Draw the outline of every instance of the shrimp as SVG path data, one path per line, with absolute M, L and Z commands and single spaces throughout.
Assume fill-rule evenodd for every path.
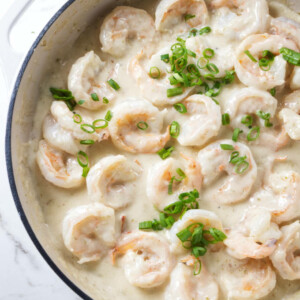
M 300 68 L 299 66 L 295 66 L 290 77 L 290 86 L 291 90 L 296 90 L 300 89 Z
M 217 10 L 215 19 L 213 21 L 213 27 L 215 32 L 220 35 L 224 35 L 229 37 L 234 40 L 237 39 L 241 40 L 248 36 L 252 34 L 259 33 L 264 33 L 267 28 L 269 18 L 269 14 L 268 5 L 266 0 L 253 0 L 249 1 L 245 0 L 212 0 L 211 2 L 212 8 L 216 8 Z
M 115 245 L 115 217 L 113 209 L 99 203 L 91 203 L 91 204 L 75 207 L 68 211 L 63 221 L 62 228 L 62 233 L 65 246 L 69 251 L 79 259 L 78 263 L 80 264 L 92 261 L 98 261 L 104 253 Z
M 112 253 L 113 262 L 116 256 L 123 255 L 122 263 L 125 275 L 130 284 L 142 288 L 150 288 L 162 285 L 168 277 L 173 265 L 173 259 L 169 249 L 169 246 L 165 240 L 157 234 L 146 232 L 137 231 L 133 232 L 130 232 L 123 234 Z
M 58 149 L 66 152 L 70 154 L 74 155 L 78 153 L 78 151 L 83 151 L 85 150 L 87 146 L 81 145 L 78 140 L 76 140 L 70 131 L 64 129 L 55 121 L 51 115 L 47 115 L 44 120 L 43 125 L 43 136 L 47 143 Z
M 198 163 L 191 158 L 183 156 L 187 162 L 187 165 L 182 164 L 181 162 L 172 158 L 169 158 L 156 164 L 149 170 L 147 180 L 147 185 L 146 190 L 147 196 L 159 210 L 163 211 L 164 207 L 178 200 L 178 195 L 184 192 L 188 192 L 194 189 L 200 191 L 202 183 L 202 176 L 200 167 Z M 186 176 L 179 181 L 171 179 L 174 177 L 178 179 L 179 175 L 180 174 L 176 174 L 176 169 L 181 168 L 185 175 Z M 172 195 L 169 194 L 169 187 L 171 183 L 172 189 Z
M 266 208 L 271 211 L 272 215 L 272 220 L 278 224 L 285 222 L 290 221 L 300 216 L 300 204 L 299 200 L 300 196 L 300 175 L 296 172 L 291 170 L 275 173 L 271 173 L 268 181 L 264 187 L 256 193 L 250 198 L 250 202 L 254 205 Z
M 203 299 L 215 300 L 219 299 L 219 290 L 218 285 L 211 274 L 207 270 L 202 262 L 201 272 L 197 275 L 193 275 L 193 257 L 191 257 L 187 263 L 179 262 L 171 274 L 170 285 L 166 288 L 164 300 L 169 300 L 205 300 Z
M 81 140 L 93 140 L 99 142 L 108 139 L 109 135 L 107 128 L 101 129 L 94 129 L 90 127 L 86 127 L 89 132 L 84 131 L 81 125 L 86 124 L 90 126 L 96 120 L 90 116 L 92 115 L 87 114 L 86 110 L 80 108 L 76 108 L 75 112 L 70 111 L 65 103 L 61 101 L 53 101 L 50 110 L 56 122 L 64 129 L 70 131 L 75 138 Z M 80 123 L 74 123 L 74 114 L 79 114 L 81 119 Z
M 195 223 L 202 223 L 204 226 L 204 230 L 211 228 L 215 228 L 223 231 L 222 223 L 217 215 L 213 212 L 207 210 L 199 209 L 194 209 L 186 211 L 182 218 L 175 222 L 169 233 L 169 237 L 171 244 L 171 251 L 175 253 L 183 253 L 186 249 L 182 247 L 182 243 L 177 236 L 177 233 L 183 230 L 189 226 Z
M 187 109 L 187 114 L 182 115 L 181 117 L 183 121 L 181 125 L 181 130 L 177 140 L 181 145 L 186 146 L 201 146 L 208 142 L 212 138 L 218 135 L 219 131 L 221 127 L 221 113 L 220 106 L 215 103 L 212 99 L 206 96 L 202 95 L 193 95 L 185 99 L 183 103 Z
M 227 232 L 227 239 L 224 240 L 224 243 L 227 247 L 228 253 L 232 256 L 239 259 L 243 259 L 247 257 L 257 259 L 268 257 L 275 251 L 277 241 L 281 236 L 281 232 L 276 224 L 271 221 L 271 213 L 267 209 L 259 207 L 251 207 L 246 212 L 239 224 L 233 229 Z
M 217 190 L 212 191 L 212 199 L 224 204 L 230 204 L 242 201 L 248 196 L 257 177 L 257 166 L 250 150 L 247 146 L 241 143 L 235 143 L 230 140 L 220 140 L 209 145 L 200 151 L 198 155 L 198 161 L 200 164 L 204 180 L 203 179 L 204 186 L 209 186 L 218 179 L 223 172 L 227 173 L 228 177 L 223 178 L 222 182 L 218 184 Z M 230 158 L 233 151 L 223 150 L 221 148 L 220 144 L 228 144 L 233 146 L 236 154 L 237 151 L 240 157 L 246 157 L 243 163 L 237 165 L 230 163 Z M 239 170 L 239 167 L 244 167 L 243 170 Z
M 224 294 L 228 297 L 225 299 L 240 300 L 250 300 L 259 299 L 269 294 L 274 288 L 276 284 L 276 275 L 272 268 L 270 262 L 263 260 L 258 260 L 250 259 L 236 267 L 232 268 L 228 271 L 223 272 L 220 277 L 221 287 L 223 288 Z
M 157 30 L 162 31 L 168 31 L 183 32 L 188 31 L 189 28 L 201 26 L 206 24 L 209 18 L 208 11 L 204 0 L 161 0 L 156 9 L 155 16 L 155 25 Z M 185 16 L 192 15 L 193 17 L 185 21 Z
M 281 229 L 282 233 L 282 237 L 279 241 L 276 249 L 270 258 L 274 266 L 277 270 L 282 278 L 289 280 L 296 280 L 300 279 L 300 259 L 299 255 L 300 245 L 300 224 L 299 220 L 289 225 L 283 226 Z
M 138 42 L 140 46 L 145 46 L 153 40 L 155 36 L 155 31 L 154 22 L 151 16 L 144 10 L 136 8 L 124 6 L 119 6 L 114 9 L 104 20 L 100 30 L 100 41 L 102 45 L 102 51 L 107 53 L 116 57 L 123 57 L 132 47 L 132 43 Z
M 124 155 L 117 155 L 115 156 L 108 156 L 102 159 L 96 164 L 92 166 L 86 178 L 88 195 L 94 201 L 100 201 L 109 206 L 115 209 L 121 208 L 127 206 L 133 198 L 135 190 L 135 181 L 141 172 L 141 168 L 137 163 L 128 161 Z
M 111 88 L 106 84 L 108 83 L 101 82 L 101 73 L 104 68 L 106 64 L 93 52 L 95 51 L 90 51 L 80 58 L 73 64 L 68 76 L 68 88 L 73 94 L 77 103 L 80 100 L 84 100 L 84 102 L 81 106 L 88 109 L 93 110 L 97 110 L 103 106 L 103 102 L 101 98 L 105 96 L 110 100 L 114 99 L 114 94 Z M 101 101 L 95 101 L 91 98 L 91 94 L 95 93 Z
M 82 167 L 78 164 L 77 159 L 73 156 L 66 155 L 63 151 L 54 148 L 48 144 L 44 139 L 39 142 L 39 147 L 36 158 L 37 162 L 42 174 L 46 180 L 59 187 L 66 188 L 72 188 L 79 187 L 83 182 L 82 171 Z
M 167 64 L 161 60 L 161 55 L 168 53 L 170 53 L 170 47 L 167 47 L 149 57 L 143 50 L 139 53 L 131 60 L 128 68 L 131 76 L 135 79 L 138 86 L 141 91 L 143 96 L 152 103 L 157 106 L 170 105 L 178 102 L 185 98 L 193 91 L 195 87 L 191 87 L 183 88 L 183 93 L 179 95 L 172 97 L 167 97 L 167 90 L 175 87 L 169 83 L 168 74 Z M 156 79 L 151 78 L 149 74 L 151 67 L 157 67 L 160 71 L 160 77 Z
M 145 100 L 132 99 L 123 102 L 112 111 L 114 116 L 110 122 L 109 130 L 113 143 L 119 148 L 134 153 L 153 153 L 163 148 L 170 138 L 169 127 L 167 128 L 165 133 L 159 133 L 162 129 L 164 116 L 166 111 L 161 112 L 155 107 Z
M 241 82 L 248 86 L 252 86 L 264 90 L 270 89 L 285 84 L 287 64 L 278 50 L 284 47 L 297 51 L 299 49 L 293 41 L 278 35 L 260 34 L 257 35 L 252 35 L 246 38 L 237 48 L 235 60 L 235 68 L 237 75 Z M 271 64 L 269 70 L 262 70 L 257 62 L 262 56 L 262 52 L 267 49 L 275 55 L 274 60 Z M 251 60 L 244 51 L 249 51 L 256 61 L 256 62 Z
M 300 96 L 300 90 L 298 90 L 289 95 L 285 98 L 284 104 L 285 108 L 282 109 L 279 113 L 279 119 L 282 121 L 284 128 L 291 139 L 296 140 L 300 140 L 300 100 L 299 102 Z

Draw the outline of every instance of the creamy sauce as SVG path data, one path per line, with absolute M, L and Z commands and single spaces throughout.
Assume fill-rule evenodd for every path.
M 68 210 L 74 207 L 90 203 L 85 184 L 79 188 L 69 190 L 56 187 L 43 178 L 33 159 L 32 166 L 45 220 L 57 250 L 64 259 L 67 267 L 72 271 L 79 282 L 89 290 L 93 290 L 93 297 L 100 299 L 110 299 L 114 297 L 118 299 L 164 299 L 165 288 L 168 284 L 168 279 L 162 286 L 148 290 L 131 286 L 125 277 L 121 266 L 122 260 L 118 259 L 116 265 L 112 267 L 109 254 L 97 262 L 92 262 L 81 265 L 77 263 L 78 259 L 68 252 L 63 243 L 62 234 L 62 222 Z M 116 98 L 97 112 L 90 113 L 96 118 L 103 118 L 107 110 L 114 110 L 124 99 L 133 98 L 144 99 L 138 85 L 128 71 L 128 64 L 130 60 L 141 49 L 133 42 L 126 56 L 116 59 L 100 50 L 99 37 L 99 29 L 103 21 L 99 19 L 96 23 L 87 28 L 74 45 L 72 51 L 57 59 L 57 63 L 53 68 L 53 72 L 41 87 L 41 94 L 34 120 L 33 142 L 30 150 L 36 153 L 38 141 L 41 137 L 42 122 L 49 111 L 52 99 L 48 90 L 50 86 L 66 88 L 69 70 L 76 60 L 92 49 L 107 64 L 101 75 L 102 82 L 114 78 L 122 88 L 116 93 Z M 125 231 L 137 230 L 139 222 L 159 217 L 151 201 L 145 196 L 147 172 L 151 167 L 162 160 L 157 154 L 134 154 L 115 148 L 110 139 L 93 145 L 88 151 L 91 167 L 101 159 L 109 155 L 122 154 L 132 161 L 138 160 L 143 170 L 141 174 L 135 182 L 135 194 L 130 205 L 120 210 L 115 211 L 117 238 L 121 235 L 121 217 L 126 215 Z M 266 145 L 261 145 L 257 142 L 248 142 L 240 140 L 248 145 L 251 150 L 258 167 L 258 175 L 250 194 L 252 195 L 261 188 L 268 166 L 268 159 L 271 155 L 284 156 L 288 158 L 285 162 L 275 164 L 275 170 L 293 170 L 300 173 L 300 162 L 299 158 L 300 148 L 299 142 L 291 141 L 289 145 L 276 152 Z M 215 212 L 222 222 L 224 228 L 234 228 L 241 218 L 245 210 L 250 204 L 248 200 L 232 205 L 224 205 L 212 200 L 211 195 L 218 183 L 206 187 L 202 187 L 199 204 L 200 208 Z M 205 264 L 208 270 L 218 282 L 220 290 L 219 299 L 226 299 L 220 275 L 225 271 L 233 269 L 244 262 L 233 258 L 222 248 L 216 252 L 209 251 L 203 258 Z M 278 274 L 276 288 L 263 299 L 278 300 L 299 289 L 300 282 L 283 280 Z M 180 152 L 196 158 L 201 147 L 182 147 L 175 139 L 171 139 L 167 146 L 175 145 L 176 151 L 171 154 L 173 158 L 180 160 Z M 244 86 L 237 79 L 235 83 L 225 86 L 220 95 L 216 97 L 220 104 L 223 113 L 226 108 L 226 103 L 231 92 Z M 149 48 L 149 52 L 154 47 L 159 50 L 174 43 L 178 34 L 171 35 L 167 33 L 161 35 Z M 171 106 L 167 106 L 168 110 L 164 121 L 165 127 L 173 121 L 183 122 L 185 116 L 178 113 Z M 222 126 L 218 135 L 208 142 L 226 138 L 231 139 L 233 130 L 228 127 Z M 215 52 L 225 47 L 229 42 L 227 38 L 220 35 L 213 40 Z M 154 1 L 144 1 L 140 5 L 153 16 L 155 11 Z M 277 113 L 281 106 L 283 96 L 289 91 L 283 90 L 276 95 L 278 104 Z M 231 39 L 231 46 L 234 50 L 240 42 Z M 168 235 L 166 230 L 158 233 L 163 236 Z

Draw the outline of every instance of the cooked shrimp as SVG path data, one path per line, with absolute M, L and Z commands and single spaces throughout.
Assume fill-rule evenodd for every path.
M 227 239 L 224 240 L 224 243 L 227 247 L 228 253 L 234 257 L 239 259 L 243 259 L 247 257 L 257 259 L 259 259 L 270 256 L 275 250 L 277 241 L 281 236 L 281 232 L 276 224 L 271 221 L 271 213 L 267 209 L 259 207 L 253 207 L 248 209 L 239 224 L 233 229 L 227 232 Z
M 202 261 L 201 272 L 197 275 L 193 275 L 193 257 L 191 257 L 187 263 L 179 262 L 171 274 L 171 278 L 170 283 L 165 292 L 165 300 L 203 300 L 207 299 L 211 300 L 215 300 L 219 299 L 219 290 L 218 285 L 211 274 L 207 271 Z
M 300 216 L 300 204 L 299 200 L 300 196 L 300 176 L 297 172 L 288 170 L 278 173 L 272 173 L 269 177 L 268 181 L 265 186 L 251 197 L 250 202 L 255 205 L 266 208 L 270 210 L 272 214 L 272 219 L 278 224 L 283 222 L 290 221 Z
M 99 260 L 101 257 L 107 250 L 115 245 L 115 217 L 113 209 L 99 203 L 91 203 L 93 204 L 84 205 L 73 208 L 67 212 L 62 225 L 62 231 L 64 243 L 68 250 L 79 259 L 78 263 L 82 264 L 82 263 Z
M 194 209 L 186 211 L 182 218 L 175 222 L 169 233 L 169 236 L 171 244 L 171 251 L 177 253 L 182 253 L 186 249 L 182 247 L 182 243 L 176 234 L 186 228 L 190 225 L 196 223 L 201 223 L 204 225 L 204 229 L 215 228 L 223 231 L 222 223 L 217 215 L 213 212 L 207 210 L 199 209 Z
M 91 168 L 86 179 L 88 195 L 92 201 L 99 201 L 113 208 L 117 209 L 128 205 L 134 196 L 135 188 L 135 181 L 141 172 L 141 168 L 136 162 L 130 162 L 124 155 L 118 155 L 114 156 L 108 156 L 101 159 L 98 163 L 91 167 Z
M 114 99 L 114 95 L 111 88 L 105 82 L 101 82 L 101 73 L 105 66 L 105 63 L 93 52 L 95 51 L 90 51 L 80 58 L 73 64 L 68 77 L 68 89 L 72 92 L 74 96 L 76 101 L 82 100 L 86 101 L 80 106 L 92 110 L 96 110 L 102 107 L 103 103 L 102 98 L 106 97 L 110 100 Z M 100 101 L 94 101 L 91 97 L 92 93 L 96 93 Z
M 300 140 L 300 100 L 299 102 L 300 96 L 300 90 L 298 90 L 289 95 L 285 98 L 284 104 L 285 108 L 282 109 L 279 113 L 279 117 L 282 122 L 285 129 L 290 138 L 294 140 Z
M 170 46 L 149 57 L 142 51 L 135 56 L 130 62 L 129 67 L 130 76 L 133 76 L 137 83 L 144 97 L 155 105 L 160 106 L 177 103 L 188 96 L 192 91 L 196 87 L 191 87 L 183 88 L 183 93 L 179 95 L 172 97 L 167 97 L 167 90 L 175 87 L 170 84 L 168 77 L 168 65 L 160 59 L 162 54 L 170 53 Z M 151 78 L 149 74 L 151 67 L 157 67 L 160 71 L 160 77 L 156 79 Z
M 292 90 L 296 90 L 300 89 L 300 68 L 299 66 L 295 66 L 290 77 L 290 87 Z
M 114 9 L 104 20 L 100 30 L 100 41 L 102 45 L 102 51 L 117 57 L 124 56 L 132 46 L 132 42 L 137 42 L 142 46 L 144 46 L 152 41 L 155 35 L 155 30 L 153 18 L 145 10 L 124 6 L 119 6 Z
M 114 144 L 121 149 L 134 153 L 153 153 L 163 148 L 166 143 L 170 139 L 169 128 L 167 128 L 166 132 L 162 134 L 161 132 L 163 125 L 165 111 L 160 112 L 158 109 L 145 100 L 132 99 L 123 102 L 114 109 L 113 114 L 114 116 L 110 122 L 109 131 Z
M 277 270 L 282 278 L 289 280 L 296 280 L 300 279 L 300 258 L 299 254 L 300 246 L 300 224 L 299 220 L 289 225 L 283 226 L 281 229 L 282 233 L 282 237 L 279 241 L 276 249 L 270 258 L 274 266 Z
M 255 260 L 251 259 L 237 267 L 232 268 L 228 271 L 223 272 L 220 277 L 221 286 L 224 290 L 224 294 L 228 297 L 225 299 L 240 300 L 250 300 L 259 299 L 269 294 L 274 288 L 276 284 L 276 277 L 275 273 L 272 268 L 270 263 L 264 260 Z
M 155 25 L 157 30 L 164 31 L 169 31 L 182 32 L 187 31 L 191 27 L 196 27 L 204 25 L 207 23 L 209 17 L 207 8 L 204 0 L 161 0 L 156 8 L 155 17 Z M 185 21 L 185 15 L 193 15 L 194 17 L 189 19 Z
M 259 34 L 257 35 L 252 35 L 246 38 L 238 47 L 236 53 L 235 68 L 237 75 L 241 82 L 248 86 L 253 86 L 265 90 L 270 89 L 274 87 L 283 85 L 285 83 L 286 75 L 287 63 L 279 52 L 282 47 L 286 47 L 293 50 L 298 51 L 296 44 L 293 41 L 278 35 Z M 271 63 L 269 70 L 262 70 L 257 61 L 261 58 L 263 50 L 268 50 L 274 54 L 275 56 L 273 63 Z M 245 52 L 247 49 L 257 62 L 255 62 L 250 59 Z
M 47 115 L 44 120 L 43 125 L 43 136 L 46 141 L 51 145 L 56 148 L 66 152 L 73 155 L 77 154 L 79 150 L 83 150 L 87 147 L 85 146 L 80 144 L 78 140 L 76 140 L 71 132 L 62 128 L 53 118 L 51 115 Z
M 148 174 L 146 192 L 148 197 L 153 203 L 155 207 L 162 211 L 169 204 L 178 200 L 178 195 L 184 192 L 188 192 L 194 189 L 200 191 L 202 183 L 202 176 L 200 167 L 198 163 L 191 158 L 187 157 L 183 157 L 187 160 L 187 164 L 184 164 L 181 162 L 172 158 L 169 158 L 156 164 L 149 170 Z M 185 177 L 180 181 L 172 180 L 173 177 L 179 178 L 180 176 L 175 172 L 179 167 L 185 173 Z M 171 180 L 173 184 L 172 187 L 172 195 L 168 194 L 169 187 Z
M 201 146 L 205 144 L 212 138 L 218 135 L 221 125 L 221 113 L 220 106 L 215 103 L 212 99 L 206 96 L 202 95 L 192 95 L 186 99 L 183 103 L 187 109 L 187 113 L 181 116 L 182 122 L 180 122 L 181 128 L 180 134 L 177 139 L 180 144 L 184 146 Z
M 230 204 L 242 201 L 248 196 L 257 177 L 257 167 L 251 152 L 247 146 L 241 143 L 235 143 L 230 140 L 220 140 L 209 145 L 200 151 L 198 155 L 198 161 L 200 164 L 204 180 L 203 182 L 205 186 L 209 186 L 214 182 L 225 172 L 228 176 L 224 179 L 212 193 L 212 200 L 216 200 L 224 204 Z M 234 151 L 238 151 L 240 157 L 245 156 L 246 163 L 241 164 L 240 167 L 245 166 L 244 171 L 240 175 L 239 165 L 230 164 L 230 158 L 232 151 L 224 150 L 221 149 L 221 144 L 228 144 L 234 147 Z M 249 164 L 247 168 L 247 163 Z
M 112 254 L 114 262 L 116 256 L 123 255 L 122 263 L 126 278 L 133 285 L 143 288 L 150 288 L 159 286 L 165 282 L 168 277 L 173 265 L 173 259 L 169 250 L 169 246 L 165 240 L 157 234 L 145 232 L 137 231 L 123 234 Z
M 82 124 L 88 124 L 91 126 L 95 119 L 87 113 L 85 109 L 80 108 L 76 108 L 75 112 L 70 111 L 65 103 L 61 101 L 53 101 L 50 110 L 56 122 L 64 129 L 70 131 L 75 138 L 81 140 L 93 140 L 99 142 L 105 140 L 109 137 L 108 128 L 100 129 L 95 129 L 95 132 L 89 133 L 85 132 L 81 127 Z M 82 120 L 79 124 L 74 122 L 74 115 L 75 113 L 80 115 Z M 89 127 L 86 130 L 93 131 L 93 129 Z
M 253 0 L 249 1 L 245 0 L 212 0 L 211 4 L 213 8 L 217 8 L 215 20 L 214 18 L 213 22 L 213 26 L 217 34 L 229 36 L 233 39 L 243 39 L 249 35 L 257 33 L 264 33 L 266 30 L 269 16 L 268 5 L 266 0 Z
M 64 188 L 72 188 L 80 186 L 83 182 L 82 171 L 82 167 L 78 164 L 77 159 L 73 156 L 68 155 L 62 151 L 54 148 L 49 145 L 44 139 L 39 142 L 39 147 L 36 158 L 37 162 L 42 174 L 46 180 L 57 186 Z
M 194 60 L 194 64 L 197 64 L 198 59 L 203 56 L 203 51 L 208 48 L 214 50 L 214 56 L 208 60 L 209 62 L 215 64 L 219 71 L 216 77 L 222 77 L 226 75 L 226 71 L 234 69 L 234 55 L 231 54 L 235 51 L 234 46 L 222 37 L 215 35 L 198 36 L 188 38 L 186 41 L 186 48 L 196 53 L 197 57 Z M 201 69 L 201 73 L 204 74 L 210 73 L 209 70 Z

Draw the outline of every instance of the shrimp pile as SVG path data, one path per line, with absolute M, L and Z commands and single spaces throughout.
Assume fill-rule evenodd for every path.
M 108 7 L 108 14 L 89 28 L 62 61 L 60 77 L 56 72 L 47 83 L 50 91 L 45 91 L 34 123 L 39 129 L 39 141 L 30 145 L 36 154 L 37 172 L 36 181 L 41 191 L 42 204 L 51 230 L 60 232 L 55 237 L 62 246 L 59 250 L 77 272 L 81 282 L 91 279 L 95 294 L 90 297 L 94 299 L 104 298 L 154 300 L 245 300 L 262 299 L 266 300 L 299 299 L 300 261 L 300 17 L 286 8 L 275 11 L 274 7 L 284 7 L 281 0 L 144 0 L 135 7 L 126 6 Z

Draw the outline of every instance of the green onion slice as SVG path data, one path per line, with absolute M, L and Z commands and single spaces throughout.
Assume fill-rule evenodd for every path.
M 108 125 L 108 121 L 104 119 L 98 119 L 93 122 L 93 127 L 96 129 L 102 129 L 107 127 Z M 99 122 L 100 124 L 103 123 L 103 125 L 98 125 Z
M 170 126 L 170 133 L 171 137 L 176 138 L 179 136 L 180 132 L 180 126 L 178 122 L 174 121 L 173 121 Z
M 196 16 L 191 14 L 187 14 L 184 16 L 185 22 L 191 19 L 196 17 Z
M 99 98 L 97 94 L 96 93 L 92 93 L 91 96 L 92 100 L 95 101 L 99 101 Z
M 251 126 L 252 126 L 253 122 L 253 117 L 249 115 L 244 116 L 241 120 L 241 123 L 248 127 Z
M 206 68 L 209 62 L 209 60 L 204 57 L 200 57 L 197 62 L 197 65 L 199 69 L 203 69 Z
M 149 73 L 150 77 L 154 79 L 159 79 L 161 75 L 161 73 L 158 67 L 154 66 L 155 67 L 151 67 Z
M 105 97 L 103 97 L 103 102 L 104 104 L 108 104 L 109 102 L 109 100 Z
M 256 62 L 258 61 L 252 56 L 252 55 L 249 50 L 247 50 L 243 52 L 248 56 L 251 61 Z
M 203 54 L 204 58 L 208 59 L 213 58 L 215 54 L 214 50 L 210 48 L 206 48 L 203 52 Z
M 95 143 L 95 141 L 93 140 L 82 140 L 81 139 L 80 144 L 87 145 L 91 145 Z
M 183 94 L 183 89 L 184 88 L 179 87 L 175 88 L 167 89 L 167 97 L 172 97 Z
M 139 229 L 142 230 L 152 229 L 152 221 L 143 221 L 145 222 L 140 222 L 139 225 Z
M 270 93 L 274 98 L 276 94 L 276 88 L 275 87 L 270 90 Z
M 182 201 L 179 201 L 172 203 L 164 208 L 164 212 L 166 212 L 168 214 L 177 214 L 181 212 L 184 204 Z
M 260 129 L 257 125 L 256 127 L 254 127 L 251 129 L 250 130 L 247 136 L 247 140 L 250 141 L 254 141 L 259 137 L 260 133 Z
M 218 68 L 215 64 L 211 63 L 208 63 L 206 66 L 207 70 L 210 72 L 212 73 L 210 74 L 217 74 L 219 73 L 219 69 Z
M 93 125 L 88 124 L 84 123 L 86 124 L 81 124 L 80 128 L 85 132 L 91 134 L 95 132 L 95 129 Z
M 235 172 L 238 174 L 242 174 L 248 169 L 249 165 L 249 163 L 247 161 L 243 160 L 240 161 L 236 163 Z
M 145 130 L 149 127 L 147 123 L 143 121 L 141 121 L 137 123 L 137 128 L 141 130 Z
M 237 151 L 233 151 L 231 154 L 229 162 L 233 164 L 235 164 L 237 159 L 238 159 L 239 155 L 239 152 Z
M 87 154 L 85 152 L 81 151 L 80 150 L 77 154 L 77 160 L 79 164 L 82 168 L 87 167 L 88 167 L 89 160 Z
M 80 124 L 82 122 L 82 118 L 81 115 L 77 114 L 74 114 L 73 117 L 73 121 L 78 124 Z
M 234 146 L 230 144 L 220 144 L 221 149 L 224 150 L 234 150 Z
M 85 102 L 85 100 L 79 100 L 78 103 L 80 105 L 84 104 Z
M 87 177 L 87 176 L 89 172 L 90 168 L 87 166 L 88 167 L 84 167 L 82 171 L 82 177 Z
M 109 78 L 108 83 L 113 89 L 117 91 L 118 89 L 119 91 L 120 87 L 118 83 L 112 79 L 110 79 Z
M 112 118 L 113 115 L 111 111 L 109 110 L 108 110 L 105 116 L 105 120 L 109 122 Z
M 211 32 L 211 28 L 208 26 L 204 27 L 199 30 L 199 35 L 201 35 L 206 34 Z
M 300 53 L 295 51 L 284 47 L 279 50 L 280 54 L 282 54 L 284 59 L 289 63 L 293 65 L 300 66 Z
M 223 126 L 228 125 L 230 124 L 230 115 L 228 113 L 224 113 L 223 115 L 222 113 L 222 125 L 225 125 Z
M 156 153 L 161 157 L 161 159 L 165 160 L 164 159 L 168 158 L 175 149 L 176 148 L 172 146 L 172 147 L 167 148 L 163 148 Z
M 164 54 L 162 55 L 161 56 L 161 60 L 166 63 L 169 63 L 170 59 L 169 54 Z
M 202 268 L 202 264 L 200 259 L 198 258 L 196 258 L 194 265 L 193 275 L 194 274 L 196 276 L 200 274 Z
M 187 113 L 187 110 L 184 104 L 180 103 L 177 103 L 172 106 L 178 111 L 178 112 L 182 114 Z
M 238 128 L 235 128 L 233 133 L 232 140 L 236 142 L 238 141 L 239 134 L 243 132 L 243 131 Z

